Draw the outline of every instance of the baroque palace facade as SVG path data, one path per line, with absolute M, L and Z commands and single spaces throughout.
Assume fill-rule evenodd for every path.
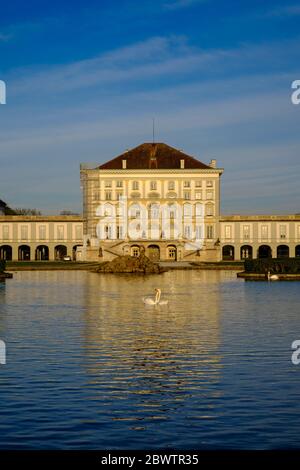
M 220 179 L 224 169 L 217 167 L 215 159 L 206 164 L 163 143 L 144 143 L 99 166 L 81 165 L 81 182 L 83 193 L 83 216 L 28 216 L 0 215 L 0 259 L 13 260 L 49 260 L 62 259 L 66 256 L 83 261 L 108 261 L 120 255 L 138 256 L 142 251 L 155 261 L 204 261 L 237 260 L 264 257 L 300 257 L 300 215 L 245 215 L 221 216 L 220 211 Z

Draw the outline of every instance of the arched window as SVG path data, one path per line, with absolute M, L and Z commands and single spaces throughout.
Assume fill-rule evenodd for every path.
M 261 245 L 258 250 L 258 258 L 272 258 L 272 250 L 270 246 L 266 245 Z
M 0 246 L 0 260 L 4 260 L 7 261 L 12 260 L 12 247 L 9 245 L 4 245 Z
M 20 245 L 18 251 L 18 260 L 23 261 L 28 261 L 30 260 L 31 252 L 30 246 L 24 245 Z
M 172 245 L 171 245 L 167 247 L 167 255 L 169 260 L 176 261 L 177 257 L 177 251 L 176 246 Z
M 253 250 L 251 246 L 245 245 L 241 247 L 241 251 L 240 255 L 242 260 L 248 259 L 252 259 L 253 255 Z
M 212 204 L 207 204 L 206 207 L 206 215 L 209 216 L 213 216 L 214 214 L 214 205 Z
M 225 245 L 222 249 L 222 259 L 225 260 L 234 260 L 234 246 L 229 245 Z
M 135 257 L 139 257 L 140 253 L 140 247 L 137 245 L 135 245 L 131 247 L 131 256 Z
M 185 217 L 191 217 L 193 214 L 193 208 L 192 204 L 188 203 L 185 203 L 183 207 L 183 212 Z
M 54 250 L 55 258 L 55 260 L 63 260 L 64 257 L 67 256 L 67 247 L 63 245 L 57 245 Z
M 36 261 L 49 260 L 49 250 L 48 246 L 44 245 L 40 245 L 36 248 L 35 253 L 35 259 Z
M 279 245 L 277 248 L 277 257 L 280 258 L 288 258 L 289 256 L 289 247 L 286 245 Z

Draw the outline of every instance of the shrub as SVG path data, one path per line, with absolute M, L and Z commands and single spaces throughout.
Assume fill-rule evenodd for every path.
M 0 272 L 4 272 L 6 267 L 6 261 L 4 260 L 0 260 Z
M 279 274 L 300 274 L 300 258 L 285 258 L 287 259 L 279 258 L 276 259 L 272 258 L 263 258 L 265 259 L 245 260 L 245 271 L 251 273 L 255 273 L 264 274 L 268 272 Z

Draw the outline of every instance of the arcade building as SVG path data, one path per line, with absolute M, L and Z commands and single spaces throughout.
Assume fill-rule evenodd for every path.
M 81 164 L 80 171 L 83 200 L 83 216 L 29 216 L 7 215 L 3 200 L 0 209 L 0 259 L 13 260 L 62 260 L 67 256 L 74 260 L 103 262 L 121 255 L 139 256 L 142 251 L 154 261 L 194 261 L 202 262 L 238 260 L 269 257 L 300 257 L 300 214 L 276 215 L 242 215 L 222 216 L 220 212 L 220 180 L 224 169 L 218 167 L 215 159 L 205 163 L 164 143 L 144 143 L 98 166 Z M 169 220 L 166 228 L 162 207 L 168 212 Z M 135 231 L 129 231 L 130 223 L 135 223 Z M 179 212 L 181 216 L 178 230 L 178 216 Z M 126 201 L 126 211 L 122 210 Z

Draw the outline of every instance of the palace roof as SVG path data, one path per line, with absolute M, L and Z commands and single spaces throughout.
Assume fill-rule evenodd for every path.
M 123 160 L 126 160 L 126 169 L 179 169 L 183 167 L 181 161 L 184 160 L 184 169 L 209 169 L 211 167 L 203 163 L 195 158 L 184 153 L 164 143 L 144 143 L 132 149 L 127 151 L 113 159 L 96 168 L 105 170 L 114 169 L 120 169 L 124 168 L 123 164 Z

